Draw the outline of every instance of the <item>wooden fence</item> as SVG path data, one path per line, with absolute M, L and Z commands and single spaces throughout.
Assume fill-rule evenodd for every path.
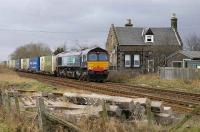
M 170 79 L 168 80 L 177 79 L 200 79 L 200 69 L 190 68 L 183 68 L 167 67 L 160 67 L 159 70 L 159 74 L 161 79 Z
M 57 129 L 57 130 L 64 131 L 68 131 L 77 132 L 81 131 L 79 127 L 74 124 L 63 119 L 62 119 L 51 112 L 48 109 L 45 105 L 43 97 L 37 97 L 36 103 L 37 111 L 37 115 L 39 130 L 41 132 L 51 132 L 52 128 L 52 126 L 55 126 L 55 124 L 60 126 L 62 127 Z M 6 112 L 4 113 L 10 116 L 14 116 L 14 113 L 16 113 L 19 118 L 20 118 L 21 114 L 20 107 L 19 102 L 20 104 L 20 100 L 18 92 L 11 92 L 6 90 L 4 91 L 0 90 L 0 107 Z M 19 131 L 23 131 L 25 130 L 21 130 Z M 13 112 L 14 110 L 15 112 Z

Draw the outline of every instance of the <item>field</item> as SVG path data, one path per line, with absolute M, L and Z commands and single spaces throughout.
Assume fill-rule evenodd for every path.
M 116 120 L 112 118 L 109 118 L 105 115 L 101 115 L 103 116 L 96 120 L 86 119 L 88 118 L 83 118 L 79 121 L 78 125 L 81 129 L 84 132 L 127 132 L 134 131 L 138 132 L 159 131 L 165 131 L 173 126 L 165 126 L 157 125 L 153 122 L 149 125 L 147 121 L 129 122 L 123 122 Z M 89 91 L 84 91 L 68 88 L 66 87 L 52 86 L 45 83 L 39 82 L 37 80 L 25 78 L 19 76 L 15 72 L 5 69 L 0 68 L 0 89 L 2 90 L 14 88 L 17 89 L 34 90 L 40 92 L 55 92 L 62 93 L 71 91 L 72 92 L 77 92 L 84 93 Z M 19 118 L 14 114 L 11 116 L 6 114 L 4 109 L 0 107 L 0 131 L 5 132 L 11 132 L 19 130 L 30 131 L 38 131 L 37 125 L 34 121 L 35 116 L 33 111 L 27 111 L 23 113 L 21 118 Z M 147 75 L 143 76 L 139 76 L 135 78 L 130 79 L 125 83 L 130 83 L 136 85 L 145 85 L 152 86 L 166 87 L 169 82 L 164 83 L 164 80 L 159 80 L 158 76 L 152 75 Z M 183 127 L 179 129 L 180 132 L 183 131 L 187 132 L 191 131 L 198 132 L 200 128 L 199 118 L 194 118 L 188 121 Z M 175 81 L 173 85 L 171 83 L 170 87 L 173 87 L 176 83 L 176 87 L 183 85 L 187 84 L 188 85 L 184 86 L 183 90 L 185 89 L 189 91 L 188 88 L 198 86 L 198 82 L 190 84 L 186 83 L 188 82 L 183 82 L 179 84 L 179 81 Z M 199 91 L 196 88 L 195 91 Z M 192 91 L 195 89 L 191 90 Z

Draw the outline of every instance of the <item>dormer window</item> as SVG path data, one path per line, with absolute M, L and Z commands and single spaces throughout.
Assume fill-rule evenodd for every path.
M 144 38 L 145 43 L 151 42 L 152 44 L 154 41 L 154 34 L 151 29 L 152 28 L 147 28 L 143 30 L 142 35 Z
M 154 36 L 152 35 L 145 35 L 145 43 L 150 42 L 152 42 L 153 44 L 154 40 Z

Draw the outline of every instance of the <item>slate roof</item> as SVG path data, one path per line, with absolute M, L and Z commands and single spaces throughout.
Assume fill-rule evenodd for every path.
M 144 42 L 144 36 L 142 34 L 145 29 L 146 28 L 140 27 L 115 27 L 115 31 L 118 39 L 119 45 L 143 45 L 150 44 Z M 154 43 L 151 44 L 166 44 L 166 43 L 174 45 L 182 45 L 181 40 L 177 38 L 180 38 L 178 34 L 176 34 L 174 30 L 170 27 L 165 27 L 157 28 L 151 27 L 153 28 L 150 28 L 154 35 Z
M 185 51 L 182 50 L 178 52 L 192 59 L 200 59 L 200 51 Z

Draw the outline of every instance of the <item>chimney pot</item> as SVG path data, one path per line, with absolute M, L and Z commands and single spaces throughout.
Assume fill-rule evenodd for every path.
M 131 19 L 127 19 L 128 23 L 124 25 L 126 26 L 124 27 L 132 27 L 134 25 L 131 23 Z

